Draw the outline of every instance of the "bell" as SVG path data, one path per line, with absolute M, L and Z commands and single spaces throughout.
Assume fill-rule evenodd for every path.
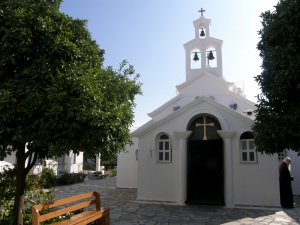
M 207 56 L 208 60 L 212 60 L 216 58 L 214 56 L 212 52 L 213 51 L 210 51 Z
M 197 53 L 198 52 L 195 52 L 193 60 L 196 61 L 200 60 L 199 59 Z
M 200 37 L 204 37 L 205 35 L 204 30 L 203 32 L 203 28 L 201 28 L 202 30 L 200 34 Z

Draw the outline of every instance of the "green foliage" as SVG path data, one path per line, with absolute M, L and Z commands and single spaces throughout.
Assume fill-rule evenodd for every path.
M 134 96 L 141 93 L 140 84 L 137 80 L 140 75 L 136 75 L 132 65 L 128 65 L 124 60 L 117 71 L 110 67 L 103 68 L 103 59 L 104 50 L 100 49 L 86 28 L 86 21 L 72 18 L 58 11 L 59 0 L 52 1 L 48 0 L 39 1 L 33 0 L 2 0 L 0 6 L 0 64 L 0 108 L 1 112 L 0 131 L 4 149 L 0 151 L 0 158 L 4 157 L 15 149 L 7 146 L 15 146 L 19 143 L 28 143 L 27 147 L 30 151 L 35 152 L 42 158 L 65 154 L 71 149 L 76 153 L 87 150 L 93 154 L 100 153 L 104 157 L 114 154 L 124 149 L 126 144 L 130 143 L 129 128 L 133 121 Z
M 44 187 L 40 184 L 42 184 L 42 180 L 40 176 L 36 174 L 29 174 L 28 176 L 27 174 L 26 181 L 26 185 L 25 187 L 27 190 L 36 189 L 40 187 L 42 188 Z
M 34 164 L 37 157 L 42 158 L 57 156 L 68 154 L 70 149 L 75 153 L 88 151 L 92 154 L 99 154 L 103 157 L 114 155 L 125 149 L 126 144 L 130 144 L 129 128 L 133 122 L 133 113 L 135 96 L 141 93 L 141 85 L 137 80 L 139 75 L 135 73 L 133 66 L 124 61 L 120 64 L 120 68 L 116 71 L 111 67 L 103 68 L 104 50 L 100 49 L 87 29 L 85 20 L 74 19 L 58 11 L 61 0 L 0 0 L 0 109 L 1 113 L 0 122 L 0 161 L 17 149 L 17 163 L 18 173 L 16 181 L 20 184 L 15 192 L 20 200 L 25 177 Z M 16 200 L 15 211 L 16 220 L 20 218 L 20 205 Z M 24 163 L 27 158 L 30 164 L 25 168 Z M 28 151 L 24 153 L 26 144 Z
M 253 127 L 256 148 L 259 152 L 271 154 L 283 151 L 285 149 L 291 149 L 300 152 L 300 62 L 300 4 L 297 0 L 280 0 L 275 7 L 275 12 L 268 11 L 261 14 L 263 28 L 259 32 L 260 40 L 257 46 L 262 58 L 262 73 L 254 78 L 259 85 L 262 93 L 258 97 L 257 112 L 255 123 Z
M 96 166 L 96 164 L 94 163 L 90 163 L 85 161 L 84 163 L 83 161 L 83 170 L 95 170 Z
M 26 190 L 25 197 L 25 207 L 22 211 L 23 215 L 23 220 L 25 224 L 30 224 L 32 216 L 31 211 L 31 206 L 39 204 L 41 204 L 53 201 L 54 197 L 54 189 L 50 189 L 50 190 L 46 192 L 39 186 L 38 188 L 34 189 Z
M 55 175 L 53 170 L 48 168 L 43 168 L 41 176 L 42 183 L 41 185 L 45 188 L 50 188 L 55 186 L 56 184 L 56 175 Z
M 111 169 L 109 170 L 105 170 L 104 177 L 116 177 L 117 175 L 117 170 L 115 169 Z
M 7 167 L 5 167 L 3 171 L 3 172 L 0 173 L 0 221 L 9 221 L 8 219 L 9 217 L 10 219 L 13 206 L 14 201 L 13 201 L 15 190 L 15 179 L 16 181 L 15 169 L 11 169 Z
M 113 156 L 108 159 L 105 159 L 101 158 L 101 164 L 104 165 L 117 165 L 117 156 Z
M 14 197 L 15 186 L 16 174 L 15 174 L 16 172 L 14 168 L 4 167 L 3 170 L 4 171 L 0 173 L 0 205 L 2 205 L 1 203 L 6 200 L 10 199 Z
M 16 173 L 16 169 L 5 168 L 3 172 L 0 175 L 0 224 L 10 224 L 13 214 L 13 209 L 12 211 L 14 200 L 14 195 L 16 187 L 15 188 Z M 52 201 L 54 198 L 54 191 L 55 190 L 51 189 L 47 192 L 43 191 L 41 184 L 41 179 L 38 175 L 32 174 L 27 176 L 26 180 L 25 197 L 25 207 L 22 211 L 24 222 L 28 221 L 27 225 L 31 220 L 32 215 L 31 214 L 31 206 L 48 202 Z
M 65 171 L 61 172 L 60 172 L 58 177 L 56 181 L 57 185 L 65 185 L 74 184 L 79 182 L 83 182 L 85 177 L 86 176 L 82 173 L 69 173 Z

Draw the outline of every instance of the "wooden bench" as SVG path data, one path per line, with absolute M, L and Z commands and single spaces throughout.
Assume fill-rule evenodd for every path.
M 72 212 L 76 210 L 82 209 L 91 205 L 96 204 L 96 210 L 90 210 L 84 211 L 78 214 L 73 216 L 69 219 L 61 221 L 54 223 L 56 225 L 65 225 L 69 224 L 84 225 L 94 221 L 96 221 L 98 225 L 109 225 L 110 215 L 110 209 L 101 207 L 100 198 L 99 193 L 95 192 L 91 192 L 83 194 L 66 198 L 43 204 L 32 206 L 32 225 L 40 225 L 41 222 Z M 74 205 L 66 206 L 66 208 L 61 208 L 56 211 L 52 212 L 42 215 L 40 215 L 39 211 L 45 210 L 64 205 L 76 202 L 85 199 L 90 198 L 94 197 L 91 201 L 91 199 L 78 203 Z

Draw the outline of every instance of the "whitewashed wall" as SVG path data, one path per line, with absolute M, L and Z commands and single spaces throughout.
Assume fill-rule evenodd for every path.
M 76 155 L 73 156 L 77 159 L 75 159 L 75 164 L 72 160 L 72 157 L 73 151 L 70 151 L 70 153 L 68 157 L 68 172 L 71 173 L 77 173 L 83 171 L 83 152 L 80 152 L 79 155 L 74 154 Z
M 136 151 L 138 148 L 138 139 L 133 137 L 132 140 L 135 144 L 131 146 L 127 145 L 126 148 L 128 152 L 123 152 L 119 154 L 118 153 L 117 164 L 117 180 L 116 187 L 119 188 L 137 188 L 138 168 L 138 160 L 140 160 L 140 153 L 138 150 L 138 154 L 136 157 Z
M 293 194 L 296 195 L 300 195 L 300 158 L 295 151 L 286 151 L 286 156 L 291 158 L 292 162 L 291 163 L 291 173 L 293 177 L 294 175 L 294 181 L 292 181 L 292 186 Z
M 142 135 L 139 139 L 139 165 L 137 201 L 159 201 L 173 203 L 178 202 L 178 160 L 178 140 L 174 135 L 174 131 L 185 131 L 188 123 L 191 118 L 197 114 L 206 113 L 216 116 L 220 121 L 223 130 L 237 131 L 232 138 L 232 162 L 225 162 L 233 165 L 233 171 L 232 178 L 233 190 L 229 190 L 225 190 L 225 195 L 232 191 L 233 195 L 233 204 L 238 205 L 278 206 L 279 204 L 278 165 L 277 156 L 258 155 L 258 163 L 254 164 L 245 164 L 240 163 L 240 136 L 243 132 L 250 131 L 253 121 L 228 108 L 220 107 L 216 103 L 196 100 L 189 107 L 189 109 L 181 109 L 175 112 L 178 116 L 163 120 L 165 122 L 158 122 L 156 127 Z M 172 141 L 172 163 L 156 163 L 156 154 L 155 138 L 160 132 L 164 132 L 168 134 Z
M 176 204 L 178 200 L 178 142 L 171 127 L 168 128 L 159 126 L 150 132 L 142 136 L 139 141 L 139 167 L 138 182 L 137 201 L 148 201 L 167 202 Z M 162 163 L 158 163 L 156 159 L 157 155 L 157 146 L 155 146 L 155 137 L 162 132 L 168 134 L 171 139 L 172 149 L 172 162 Z

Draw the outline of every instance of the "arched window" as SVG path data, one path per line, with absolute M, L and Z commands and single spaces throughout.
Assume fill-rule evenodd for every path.
M 240 143 L 241 161 L 243 163 L 257 163 L 257 154 L 255 148 L 254 141 L 254 137 L 252 133 L 250 132 L 246 132 L 242 134 L 240 138 Z
M 200 24 L 199 29 L 199 38 L 202 39 L 206 38 L 206 29 L 204 24 Z
M 157 161 L 160 162 L 171 162 L 171 149 L 169 136 L 165 134 L 161 134 L 158 138 L 158 148 Z

